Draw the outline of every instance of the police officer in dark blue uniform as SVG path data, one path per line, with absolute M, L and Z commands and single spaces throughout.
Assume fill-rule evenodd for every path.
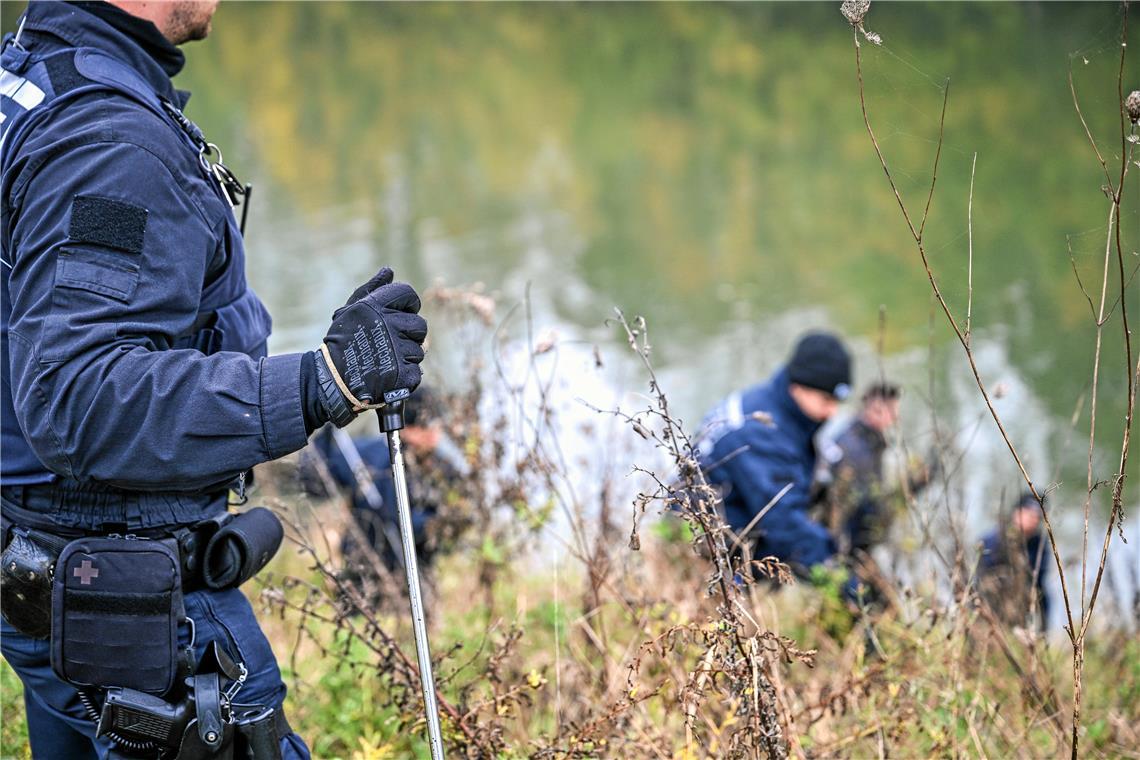
M 1012 626 L 1022 626 L 1035 621 L 1039 631 L 1048 627 L 1051 600 L 1047 588 L 1051 565 L 1046 539 L 1041 530 L 1043 505 L 1031 491 L 1022 493 L 1003 523 L 982 537 L 976 579 L 980 596 L 1003 621 Z
M 721 491 L 728 527 L 754 543 L 753 558 L 774 556 L 805 576 L 813 566 L 824 564 L 836 554 L 836 542 L 828 530 L 808 515 L 816 456 L 814 437 L 824 422 L 836 413 L 840 402 L 850 394 L 851 368 L 850 355 L 836 336 L 826 333 L 810 333 L 801 338 L 788 362 L 766 382 L 729 395 L 707 417 L 698 436 L 699 457 L 709 483 Z
M 846 553 L 867 553 L 884 541 L 893 517 L 892 507 L 884 478 L 884 456 L 888 446 L 886 434 L 897 422 L 899 417 L 900 393 L 899 387 L 889 383 L 875 383 L 863 393 L 861 412 L 839 434 L 832 445 L 825 450 L 826 470 L 823 479 L 828 487 L 825 501 L 836 513 L 832 519 L 842 524 Z M 911 490 L 920 490 L 926 482 L 917 472 L 910 480 Z
M 0 197 L 3 214 L 0 242 L 2 419 L 3 655 L 23 680 L 31 746 L 35 758 L 149 757 L 308 757 L 308 751 L 283 718 L 285 689 L 271 649 L 238 585 L 263 566 L 281 541 L 280 526 L 266 509 L 227 514 L 228 490 L 242 487 L 250 467 L 304 447 L 309 433 L 329 420 L 340 426 L 419 382 L 426 327 L 415 291 L 382 269 L 338 310 L 318 352 L 265 356 L 271 318 L 245 280 L 243 241 L 233 210 L 244 191 L 196 126 L 182 112 L 188 97 L 170 82 L 184 62 L 177 44 L 206 37 L 216 2 L 117 2 L 32 2 L 0 55 Z M 145 727 L 162 724 L 173 737 L 141 734 Z M 143 631 L 170 631 L 170 644 Z

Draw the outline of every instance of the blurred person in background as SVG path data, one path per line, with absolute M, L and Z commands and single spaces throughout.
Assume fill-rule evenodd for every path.
M 1046 581 L 1052 561 L 1046 538 L 1041 531 L 1042 505 L 1031 491 L 1023 492 L 1012 510 L 1005 515 L 1001 523 L 982 538 L 977 573 L 977 587 L 983 603 L 988 604 L 1001 620 L 1012 626 L 1024 626 L 1036 619 L 1037 628 L 1043 630 L 1048 620 L 1050 605 L 1050 598 L 1046 588 Z
M 341 545 L 347 577 L 356 578 L 368 571 L 374 557 L 390 572 L 403 572 L 403 561 L 396 505 L 396 493 L 386 436 L 372 435 L 351 438 L 328 425 L 316 435 L 302 457 L 301 475 L 303 487 L 312 496 L 328 498 L 338 491 L 348 496 L 354 526 L 346 530 Z M 422 387 L 405 402 L 405 427 L 401 434 L 408 471 L 408 481 L 415 546 L 422 568 L 428 568 L 448 531 L 435 523 L 444 507 L 457 501 L 462 480 L 469 470 L 459 448 L 446 434 L 442 424 L 446 410 L 444 399 L 430 387 Z M 367 468 L 365 474 L 356 470 L 356 462 Z
M 773 555 L 802 577 L 812 577 L 813 568 L 834 562 L 838 544 L 828 528 L 808 516 L 817 456 L 814 438 L 824 423 L 832 417 L 849 394 L 852 380 L 851 356 L 839 338 L 831 333 L 813 332 L 800 338 L 787 362 L 765 382 L 731 394 L 707 415 L 697 436 L 698 454 L 709 484 L 721 492 L 726 522 L 742 541 L 749 543 L 753 560 Z M 847 578 L 848 592 L 854 590 L 854 577 Z
M 886 434 L 898 424 L 901 392 L 896 384 L 880 382 L 870 386 L 863 394 L 858 415 L 835 438 L 822 446 L 822 466 L 817 476 L 820 501 L 826 514 L 825 522 L 839 538 L 841 553 L 859 562 L 868 561 L 872 550 L 886 541 L 893 521 L 907 495 L 921 491 L 929 482 L 929 471 L 925 465 L 912 466 L 907 476 L 906 490 L 888 485 L 884 465 L 884 458 L 889 445 Z

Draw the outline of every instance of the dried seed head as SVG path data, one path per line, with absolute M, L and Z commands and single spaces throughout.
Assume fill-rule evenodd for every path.
M 844 0 L 841 4 L 841 14 L 854 26 L 860 27 L 870 7 L 870 0 Z
M 871 0 L 842 0 L 840 11 L 850 24 L 870 42 L 875 45 L 882 45 L 881 36 L 864 28 L 863 22 L 871 4 Z
M 1133 124 L 1140 122 L 1140 90 L 1133 90 L 1124 101 L 1124 105 L 1130 119 Z

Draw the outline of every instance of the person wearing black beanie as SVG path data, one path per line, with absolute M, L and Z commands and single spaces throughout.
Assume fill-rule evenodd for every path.
M 838 403 L 847 399 L 851 388 L 851 360 L 848 352 L 840 340 L 831 333 L 815 332 L 804 336 L 799 340 L 787 365 L 788 378 L 791 384 L 792 396 L 805 414 L 819 422 L 824 422 L 832 416 L 838 408 Z M 802 393 L 803 389 L 815 393 Z
M 828 529 L 808 516 L 816 459 L 814 436 L 850 393 L 852 374 L 850 354 L 836 335 L 812 331 L 798 340 L 786 365 L 765 382 L 728 395 L 706 418 L 697 437 L 699 456 L 709 482 L 721 491 L 728 526 L 750 547 L 752 558 L 774 556 L 789 565 L 796 573 L 808 578 L 811 567 L 832 561 L 838 546 Z

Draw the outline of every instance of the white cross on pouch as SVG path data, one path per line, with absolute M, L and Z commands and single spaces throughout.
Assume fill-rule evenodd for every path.
M 89 560 L 82 560 L 80 567 L 74 568 L 73 575 L 79 578 L 81 585 L 91 585 L 93 579 L 98 577 L 100 572 L 97 568 L 94 568 Z

